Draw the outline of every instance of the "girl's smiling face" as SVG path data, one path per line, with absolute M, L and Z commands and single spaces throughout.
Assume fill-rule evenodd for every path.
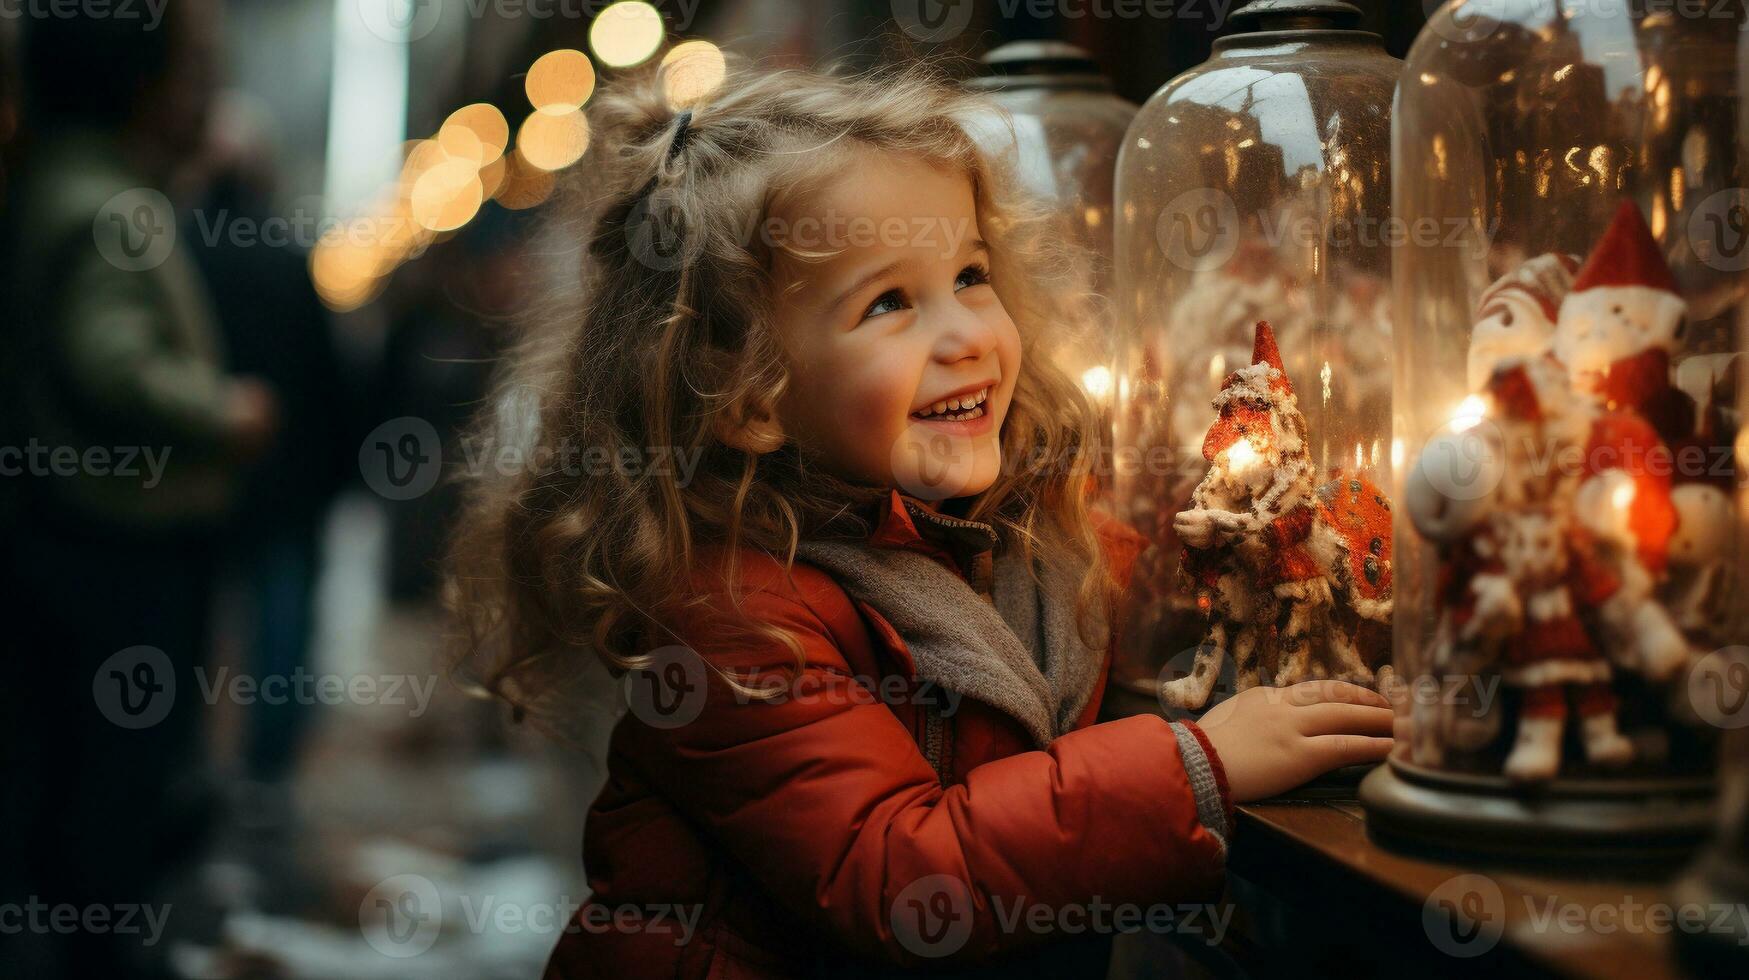
M 1019 333 L 989 281 L 990 257 L 979 230 L 974 191 L 969 177 L 917 159 L 861 153 L 832 179 L 776 209 L 765 226 L 775 245 L 776 324 L 789 360 L 790 385 L 777 408 L 783 434 L 818 454 L 843 478 L 894 486 L 924 500 L 974 495 L 992 486 L 1000 471 L 1000 434 L 1021 365 Z

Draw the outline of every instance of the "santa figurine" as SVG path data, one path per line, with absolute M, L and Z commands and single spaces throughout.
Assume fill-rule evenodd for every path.
M 1562 303 L 1551 349 L 1570 374 L 1574 391 L 1588 400 L 1597 412 L 1584 447 L 1582 479 L 1574 500 L 1576 522 L 1594 536 L 1621 585 L 1598 608 L 1600 623 L 1610 635 L 1619 660 L 1655 681 L 1669 679 L 1689 657 L 1688 643 L 1654 593 L 1665 572 L 1680 518 L 1675 501 L 1676 467 L 1670 446 L 1695 436 L 1694 401 L 1671 381 L 1671 361 L 1686 310 L 1674 279 L 1636 205 L 1624 200 Z
M 1471 653 L 1462 660 L 1498 664 L 1503 683 L 1521 692 L 1517 729 L 1503 770 L 1516 783 L 1550 780 L 1560 769 L 1562 741 L 1569 716 L 1575 716 L 1588 761 L 1609 768 L 1631 762 L 1634 746 L 1618 730 L 1611 660 L 1587 626 L 1586 612 L 1610 601 L 1622 588 L 1609 563 L 1600 556 L 1589 532 L 1572 521 L 1571 485 L 1576 476 L 1539 463 L 1566 444 L 1576 426 L 1561 414 L 1569 397 L 1565 372 L 1550 358 L 1535 358 L 1497 370 L 1484 389 L 1489 405 L 1491 453 L 1498 458 L 1487 506 L 1447 558 L 1442 579 L 1457 649 Z

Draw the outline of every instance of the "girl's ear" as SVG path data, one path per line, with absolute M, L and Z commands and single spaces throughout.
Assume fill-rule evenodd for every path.
M 786 438 L 775 408 L 765 405 L 743 405 L 733 407 L 718 416 L 714 424 L 714 430 L 718 439 L 731 447 L 756 455 L 772 452 L 781 447 Z

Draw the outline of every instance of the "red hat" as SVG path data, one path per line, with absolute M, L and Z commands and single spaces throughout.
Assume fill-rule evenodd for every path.
M 1265 364 L 1279 372 L 1279 378 L 1271 378 L 1271 385 L 1288 394 L 1292 393 L 1291 383 L 1288 379 L 1270 324 L 1261 320 L 1256 323 L 1252 364 Z
M 1276 372 L 1269 378 L 1269 386 L 1272 391 L 1291 396 L 1293 390 L 1285 371 L 1270 324 L 1266 321 L 1258 321 L 1255 328 L 1254 348 L 1250 366 L 1265 365 Z M 1222 383 L 1221 390 L 1226 391 L 1237 386 L 1251 387 L 1255 382 L 1248 379 L 1244 370 L 1232 372 Z M 1259 389 L 1253 393 L 1262 398 L 1265 393 Z
M 1573 292 L 1599 287 L 1641 286 L 1672 293 L 1677 293 L 1677 285 L 1637 206 L 1630 200 L 1623 200 L 1608 227 L 1574 281 Z

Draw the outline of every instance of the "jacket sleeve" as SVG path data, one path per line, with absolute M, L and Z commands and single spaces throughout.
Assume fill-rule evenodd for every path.
M 769 676 L 795 660 L 794 649 L 775 639 L 731 633 L 705 615 L 667 624 L 691 651 L 704 651 L 704 706 L 692 722 L 660 728 L 628 716 L 620 745 L 649 780 L 750 870 L 776 898 L 856 949 L 906 964 L 982 956 L 1045 938 L 1050 933 L 1028 925 L 1028 914 L 1107 904 L 1153 905 L 1216 899 L 1221 886 L 1226 826 L 1211 753 L 1194 730 L 1151 715 L 1113 721 L 1066 733 L 1045 749 L 1025 752 L 977 767 L 963 784 L 943 787 L 899 718 L 875 696 L 871 679 L 853 677 L 833 631 L 802 597 L 766 592 L 745 599 L 750 618 L 786 628 L 799 642 L 805 666 L 783 696 L 765 704 L 735 694 L 718 671 Z
M 146 431 L 202 445 L 218 444 L 227 433 L 223 378 L 216 364 L 194 353 L 178 350 L 165 339 L 171 330 L 160 320 L 169 314 L 165 300 L 157 294 L 148 274 L 117 270 L 90 247 L 75 251 L 74 266 L 68 270 L 57 318 L 67 376 L 83 403 L 113 418 L 124 419 Z

